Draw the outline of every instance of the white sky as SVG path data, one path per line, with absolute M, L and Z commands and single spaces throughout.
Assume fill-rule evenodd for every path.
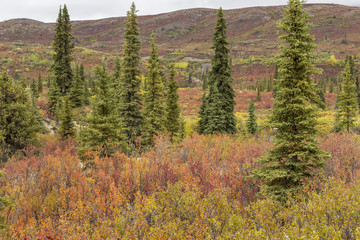
M 60 5 L 67 4 L 71 20 L 78 20 L 97 19 L 111 17 L 125 16 L 127 11 L 130 7 L 132 0 L 0 0 L 2 3 L 0 9 L 0 21 L 16 18 L 28 18 L 46 22 L 55 22 L 57 17 L 58 11 Z M 144 15 L 161 13 L 184 9 L 201 7 L 218 9 L 220 6 L 224 9 L 231 9 L 258 6 L 284 5 L 288 2 L 285 0 L 136 0 L 135 3 L 139 11 L 138 15 Z M 353 6 L 360 6 L 360 0 L 310 0 L 306 3 L 334 3 Z

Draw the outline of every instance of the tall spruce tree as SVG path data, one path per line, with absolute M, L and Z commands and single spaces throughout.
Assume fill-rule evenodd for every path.
M 255 105 L 253 99 L 251 99 L 248 109 L 248 113 L 249 115 L 246 124 L 248 134 L 249 133 L 253 135 L 257 132 L 257 125 L 255 111 Z
M 81 78 L 79 65 L 76 65 L 76 68 L 74 77 L 72 85 L 70 92 L 70 99 L 72 107 L 76 108 L 79 107 L 83 106 L 85 101 L 85 89 L 83 81 Z
M 235 93 L 232 87 L 232 82 L 233 82 L 229 60 L 229 44 L 226 38 L 226 24 L 222 8 L 220 8 L 217 14 L 217 21 L 213 41 L 212 49 L 214 50 L 215 54 L 212 60 L 212 69 L 209 75 L 209 79 L 208 83 L 209 89 L 209 93 L 200 109 L 204 109 L 204 114 L 200 114 L 199 132 L 206 134 L 223 133 L 236 133 L 236 122 L 234 112 L 235 100 L 234 102 Z
M 98 90 L 96 96 L 93 98 L 91 103 L 92 109 L 91 113 L 88 115 L 87 120 L 88 125 L 82 128 L 80 132 L 81 145 L 80 152 L 91 150 L 99 151 L 101 156 L 110 156 L 115 150 L 127 151 L 127 146 L 123 132 L 123 127 L 116 108 L 116 104 L 112 95 L 112 92 L 110 88 L 110 78 L 106 70 L 105 63 L 102 67 L 98 67 L 94 70 L 97 77 L 96 86 Z
M 253 172 L 254 176 L 264 179 L 266 183 L 261 189 L 260 193 L 270 198 L 285 203 L 289 195 L 295 195 L 303 186 L 307 179 L 315 177 L 316 171 L 313 170 L 324 167 L 324 159 L 330 155 L 320 149 L 315 139 L 317 134 L 316 126 L 317 124 L 318 108 L 316 107 L 317 97 L 315 93 L 315 86 L 310 76 L 318 71 L 312 63 L 314 45 L 313 38 L 309 33 L 309 25 L 307 22 L 311 16 L 303 9 L 303 1 L 299 0 L 289 0 L 288 5 L 285 9 L 283 20 L 278 25 L 285 33 L 279 37 L 286 43 L 280 46 L 281 54 L 278 59 L 279 72 L 279 76 L 276 82 L 277 88 L 273 111 L 271 117 L 271 123 L 273 127 L 277 129 L 274 141 L 275 148 L 269 152 L 269 154 L 257 160 L 263 166 Z
M 86 79 L 84 65 L 82 64 L 80 64 L 80 73 L 79 71 L 81 81 L 84 87 L 84 95 L 83 99 L 84 101 L 84 105 L 88 105 L 90 104 L 89 100 L 90 96 L 89 88 L 88 84 L 89 85 Z
M 22 85 L 14 83 L 14 81 L 4 72 L 0 77 L 0 133 L 2 141 L 3 154 L 3 160 L 6 160 L 9 155 L 18 150 L 22 149 L 28 145 L 37 143 L 37 138 L 36 136 L 37 132 L 41 131 L 41 127 L 38 123 L 36 117 L 33 113 L 33 107 Z
M 70 137 L 75 137 L 76 133 L 76 132 L 73 113 L 69 96 L 65 96 L 63 101 L 61 114 L 60 117 L 60 126 L 58 132 L 59 135 L 62 141 Z
M 149 70 L 146 75 L 147 81 L 147 88 L 145 94 L 144 120 L 143 141 L 144 145 L 153 145 L 153 137 L 157 134 L 165 131 L 165 120 L 164 91 L 164 87 L 163 80 L 160 68 L 161 68 L 160 63 L 158 50 L 155 43 L 155 35 L 153 32 L 151 39 L 151 50 L 150 57 L 148 62 L 148 66 Z
M 135 143 L 136 138 L 140 136 L 143 121 L 143 117 L 141 112 L 142 104 L 142 98 L 140 92 L 141 83 L 140 74 L 140 57 L 139 52 L 141 45 L 139 38 L 139 31 L 136 12 L 137 12 L 134 2 L 132 3 L 130 11 L 127 12 L 127 22 L 124 37 L 124 48 L 122 66 L 122 84 L 120 100 L 120 115 L 123 119 L 125 136 L 130 143 Z
M 38 84 L 37 89 L 38 87 L 37 91 L 39 95 L 41 95 L 43 91 L 43 84 L 42 79 L 40 74 L 39 72 L 38 80 Z
M 206 125 L 208 121 L 206 114 L 206 108 L 208 103 L 207 102 L 207 93 L 205 88 L 201 99 L 202 104 L 200 105 L 199 114 L 198 131 L 199 134 L 204 134 L 204 132 Z
M 184 127 L 180 126 L 184 123 L 183 122 L 180 115 L 180 107 L 178 103 L 179 96 L 177 92 L 179 86 L 176 80 L 175 79 L 175 70 L 173 64 L 171 67 L 167 94 L 166 97 L 166 128 L 168 133 L 170 133 L 171 139 L 172 140 L 181 138 L 184 135 L 182 131 Z
M 31 83 L 30 86 L 31 93 L 34 98 L 37 98 L 38 96 L 38 88 L 34 78 L 33 78 Z
M 357 97 L 356 92 L 356 87 L 354 82 L 354 78 L 352 77 L 351 68 L 351 63 L 352 62 L 348 61 L 343 72 L 344 77 L 343 82 L 343 86 L 342 91 L 339 95 L 338 109 L 337 113 L 335 130 L 341 130 L 345 129 L 349 133 L 351 128 L 355 125 L 357 111 L 358 111 Z
M 61 101 L 61 95 L 60 90 L 55 79 L 51 79 L 50 82 L 50 86 L 47 97 L 48 97 L 48 110 L 51 115 L 56 118 L 57 106 L 58 106 L 60 101 Z
M 257 91 L 257 95 L 256 100 L 257 102 L 261 102 L 262 98 L 261 97 L 261 91 L 259 86 L 258 85 Z
M 72 82 L 73 74 L 71 67 L 71 61 L 73 60 L 72 55 L 71 56 L 74 46 L 72 33 L 70 19 L 66 5 L 64 5 L 64 8 L 59 10 L 58 18 L 56 23 L 55 34 L 53 45 L 53 49 L 55 53 L 53 56 L 53 60 L 52 69 L 55 80 L 59 88 L 62 95 L 66 95 L 70 90 Z

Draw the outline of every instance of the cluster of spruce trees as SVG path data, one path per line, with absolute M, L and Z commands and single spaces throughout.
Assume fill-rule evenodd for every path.
M 89 150 L 98 150 L 101 156 L 106 156 L 117 150 L 127 152 L 134 147 L 154 145 L 154 137 L 160 133 L 169 134 L 171 139 L 175 141 L 184 138 L 184 121 L 180 112 L 177 90 L 179 87 L 176 81 L 174 68 L 171 69 L 167 92 L 165 88 L 166 77 L 162 67 L 157 47 L 155 33 L 151 37 L 151 50 L 146 77 L 146 89 L 142 93 L 140 73 L 141 61 L 139 52 L 141 48 L 135 3 L 127 13 L 127 21 L 124 36 L 124 48 L 121 61 L 118 57 L 115 61 L 115 70 L 109 74 L 105 60 L 102 66 L 96 67 L 94 71 L 96 79 L 91 91 L 92 96 L 89 102 L 90 94 L 85 77 L 83 65 L 76 65 L 74 74 L 70 64 L 72 60 L 71 54 L 74 47 L 72 40 L 71 27 L 66 6 L 60 10 L 56 25 L 56 32 L 53 45 L 54 53 L 52 69 L 53 79 L 48 93 L 49 103 L 49 112 L 61 123 L 57 134 L 63 139 L 77 136 L 77 128 L 80 128 L 79 135 L 81 142 L 80 150 L 83 154 Z M 74 122 L 73 110 L 89 103 L 91 107 L 91 111 L 84 121 Z

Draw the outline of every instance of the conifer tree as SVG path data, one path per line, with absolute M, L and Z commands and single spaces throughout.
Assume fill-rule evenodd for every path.
M 325 110 L 326 106 L 326 101 L 325 97 L 324 90 L 323 88 L 318 88 L 316 92 L 319 97 L 318 107 L 324 110 Z
M 153 145 L 153 138 L 157 133 L 164 132 L 165 128 L 165 121 L 164 90 L 163 81 L 161 72 L 160 67 L 160 63 L 158 50 L 155 43 L 155 36 L 153 32 L 151 39 L 151 50 L 150 57 L 148 62 L 148 66 L 149 70 L 146 77 L 147 79 L 147 89 L 145 93 L 144 121 L 143 140 L 144 145 Z
M 347 62 L 343 73 L 344 77 L 343 84 L 343 91 L 339 95 L 337 117 L 337 129 L 344 129 L 348 132 L 350 132 L 350 128 L 354 126 L 356 120 L 356 116 L 358 109 L 356 90 L 356 87 L 351 72 L 351 63 Z
M 30 86 L 32 96 L 36 98 L 38 97 L 38 88 L 34 78 L 33 78 L 31 83 Z
M 110 89 L 110 78 L 106 70 L 105 63 L 102 67 L 98 67 L 94 70 L 97 77 L 96 86 L 98 89 L 96 96 L 91 101 L 92 110 L 87 118 L 88 125 L 82 128 L 80 132 L 80 138 L 82 143 L 80 148 L 80 152 L 91 150 L 100 151 L 100 156 L 108 156 L 117 150 L 127 151 L 127 145 L 125 142 L 121 120 L 118 115 L 115 102 Z
M 58 132 L 59 135 L 62 141 L 70 137 L 75 137 L 76 133 L 75 125 L 74 122 L 74 118 L 72 109 L 69 97 L 65 96 L 63 101 L 61 114 L 60 119 L 60 126 Z
M 198 133 L 200 134 L 204 134 L 204 131 L 208 121 L 206 114 L 207 100 L 206 90 L 205 88 L 201 99 L 202 104 L 200 106 L 199 115 L 199 119 L 200 117 L 198 124 Z
M 247 129 L 247 132 L 253 135 L 257 132 L 257 125 L 255 111 L 255 105 L 253 100 L 251 99 L 248 109 L 248 114 L 249 114 L 246 125 Z
M 303 8 L 301 0 L 288 0 L 288 6 L 285 8 L 284 17 L 279 26 L 285 33 L 279 37 L 286 43 L 280 46 L 281 54 L 278 59 L 279 75 L 276 82 L 277 88 L 273 111 L 270 120 L 273 127 L 277 129 L 274 141 L 275 148 L 269 152 L 269 154 L 259 159 L 258 162 L 262 163 L 262 167 L 254 171 L 254 176 L 264 179 L 266 183 L 261 189 L 260 193 L 266 197 L 285 203 L 289 195 L 295 195 L 303 186 L 307 179 L 315 177 L 316 171 L 313 170 L 324 167 L 324 159 L 329 155 L 320 149 L 315 139 L 317 134 L 316 126 L 317 122 L 318 108 L 316 107 L 317 97 L 315 93 L 315 86 L 311 77 L 317 70 L 312 63 L 313 56 L 312 52 L 314 48 L 313 38 L 309 33 L 309 25 L 307 22 L 310 16 Z
M 179 86 L 176 80 L 175 79 L 175 70 L 173 64 L 171 67 L 170 77 L 168 87 L 168 91 L 166 97 L 166 126 L 167 132 L 171 134 L 171 138 L 172 140 L 177 136 L 183 136 L 183 128 L 181 125 L 183 124 L 183 120 L 181 119 L 180 112 L 180 107 L 178 103 L 179 96 L 177 92 Z
M 14 83 L 14 81 L 4 72 L 0 77 L 0 130 L 3 148 L 8 152 L 3 155 L 3 160 L 6 160 L 8 155 L 18 150 L 22 149 L 28 145 L 37 143 L 37 139 L 36 135 L 41 129 L 37 122 L 36 118 L 33 113 L 33 109 L 32 104 L 27 95 L 23 86 Z
M 72 82 L 73 74 L 71 67 L 71 62 L 73 59 L 71 55 L 74 47 L 74 43 L 72 41 L 73 38 L 72 33 L 70 19 L 66 5 L 65 4 L 63 9 L 60 8 L 58 18 L 56 23 L 55 34 L 53 45 L 53 49 L 55 53 L 53 57 L 52 71 L 56 82 L 62 95 L 66 95 L 70 90 Z
M 55 117 L 57 111 L 56 111 L 60 101 L 61 101 L 61 96 L 59 88 L 55 79 L 51 79 L 50 83 L 50 87 L 48 93 L 48 109 L 50 113 L 51 114 Z
M 141 45 L 139 38 L 139 31 L 136 12 L 137 12 L 134 2 L 132 4 L 131 9 L 127 13 L 127 22 L 124 37 L 125 38 L 122 66 L 122 86 L 120 94 L 120 115 L 123 119 L 125 136 L 129 142 L 134 143 L 137 137 L 141 136 L 141 131 L 143 120 L 141 111 L 142 105 L 142 98 L 140 94 L 141 80 L 139 76 L 140 74 L 140 57 L 139 52 Z
M 40 94 L 41 96 L 43 89 L 43 84 L 42 79 L 40 74 L 39 73 L 38 80 L 38 89 L 37 90 L 38 94 Z
M 260 87 L 258 87 L 257 90 L 257 95 L 256 100 L 257 102 L 261 102 L 262 98 L 261 99 L 261 94 Z
M 83 82 L 81 78 L 79 65 L 76 65 L 76 68 L 72 86 L 70 92 L 70 99 L 72 107 L 76 108 L 79 107 L 83 106 L 85 101 L 84 99 L 85 95 L 84 90 L 85 90 Z
M 200 113 L 199 132 L 206 134 L 223 133 L 236 133 L 236 122 L 234 112 L 235 100 L 234 102 L 235 93 L 232 87 L 232 82 L 233 82 L 229 60 L 229 44 L 226 38 L 226 24 L 222 8 L 220 8 L 217 14 L 217 21 L 213 41 L 212 49 L 214 50 L 215 54 L 212 60 L 212 69 L 209 75 L 209 79 L 208 83 L 209 89 L 209 93 L 200 109 L 204 109 L 204 114 Z
M 114 70 L 111 77 L 112 83 L 112 88 L 115 89 L 119 89 L 121 81 L 121 62 L 119 57 L 116 57 L 115 60 L 115 65 Z
M 6 196 L 1 195 L 0 198 L 0 213 L 1 213 L 12 204 L 11 200 Z M 6 219 L 4 215 L 0 215 L 0 232 L 8 227 L 6 223 Z M 5 174 L 1 170 L 0 175 L 0 179 L 3 179 Z M 1 190 L 2 192 L 2 189 Z
M 42 133 L 45 133 L 46 131 L 45 125 L 42 117 L 39 111 L 39 106 L 38 106 L 35 98 L 32 98 L 32 113 L 36 122 L 35 123 L 38 127 L 38 131 Z
M 82 63 L 80 66 L 80 73 L 79 71 L 81 81 L 84 87 L 84 95 L 83 99 L 84 101 L 84 105 L 89 105 L 90 103 L 89 101 L 90 95 L 88 83 L 86 79 L 85 73 L 84 66 Z

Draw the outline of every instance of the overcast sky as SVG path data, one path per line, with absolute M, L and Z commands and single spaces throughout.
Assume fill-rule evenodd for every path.
M 111 17 L 125 16 L 133 0 L 0 0 L 7 2 L 0 7 L 0 21 L 16 18 L 29 18 L 46 22 L 55 22 L 57 17 L 59 6 L 64 3 L 67 4 L 71 20 L 80 20 L 95 19 Z M 255 6 L 285 5 L 287 0 L 136 0 L 135 3 L 139 11 L 138 15 L 144 15 L 168 12 L 176 10 L 200 7 L 211 8 L 218 8 L 221 6 L 225 9 L 241 8 Z M 309 0 L 308 3 L 335 3 L 354 6 L 360 6 L 360 0 Z

